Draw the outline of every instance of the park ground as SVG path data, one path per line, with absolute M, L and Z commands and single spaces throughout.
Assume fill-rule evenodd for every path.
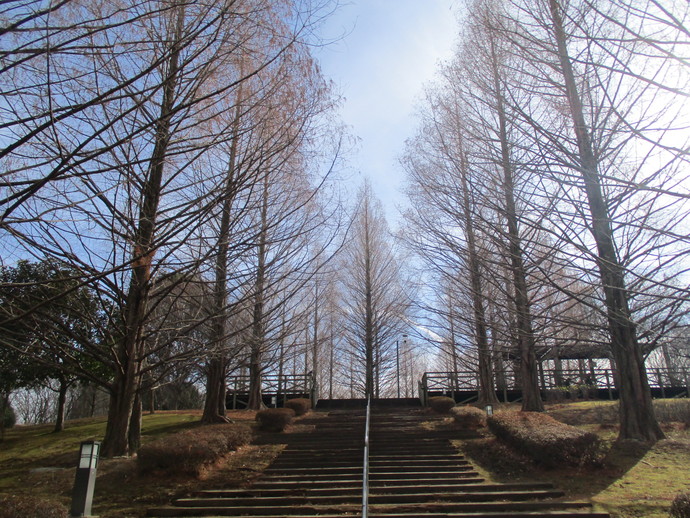
M 606 445 L 607 455 L 602 466 L 594 468 L 575 468 L 545 469 L 535 466 L 527 459 L 501 445 L 486 431 L 479 438 L 467 441 L 457 441 L 457 445 L 489 480 L 497 482 L 520 481 L 548 481 L 565 491 L 567 500 L 591 499 L 597 509 L 609 512 L 613 518 L 666 518 L 672 500 L 678 493 L 690 493 L 688 470 L 690 463 L 690 399 L 656 400 L 655 405 L 667 438 L 651 446 L 633 442 L 617 442 L 616 402 L 587 401 L 547 404 L 547 411 L 555 418 L 599 435 Z M 280 451 L 281 445 L 251 445 L 243 447 L 197 477 L 146 475 L 138 474 L 135 460 L 130 458 L 104 459 L 99 465 L 93 512 L 103 518 L 142 517 L 148 507 L 168 503 L 172 498 L 205 488 L 234 487 L 252 482 Z M 80 441 L 101 438 L 105 429 L 104 418 L 68 421 L 66 430 L 58 434 L 51 433 L 52 426 L 18 426 L 6 432 L 5 440 L 0 445 L 0 495 L 27 495 L 58 501 L 69 507 L 77 453 Z M 197 425 L 201 413 L 194 411 L 159 412 L 144 416 L 142 442 L 147 442 Z M 254 423 L 254 411 L 231 411 L 228 415 L 233 421 Z M 451 428 L 455 426 L 449 418 L 432 426 Z M 303 430 L 298 420 L 286 433 Z M 513 408 L 505 405 L 499 411 Z

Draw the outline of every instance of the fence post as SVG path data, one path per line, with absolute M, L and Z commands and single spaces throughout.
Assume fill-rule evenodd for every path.
M 612 391 L 609 376 L 609 370 L 607 369 L 604 370 L 606 381 L 606 386 L 608 390 L 610 400 L 613 400 Z

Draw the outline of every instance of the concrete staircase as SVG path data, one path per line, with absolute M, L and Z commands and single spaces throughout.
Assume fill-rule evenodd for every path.
M 589 504 L 562 502 L 563 493 L 546 484 L 487 484 L 448 441 L 462 437 L 458 431 L 432 432 L 422 427 L 422 423 L 438 418 L 417 409 L 400 409 L 382 408 L 372 413 L 370 440 L 370 477 L 369 514 L 370 518 L 423 517 L 463 517 L 502 518 L 526 516 L 539 517 L 609 518 L 608 514 L 591 512 Z M 263 435 L 264 442 L 289 442 L 284 451 L 250 488 L 203 491 L 190 498 L 177 499 L 170 507 L 150 509 L 147 515 L 152 517 L 219 516 L 251 516 L 255 518 L 361 516 L 363 447 L 365 413 L 361 408 L 330 412 L 328 417 L 318 416 L 301 420 L 305 424 L 314 423 L 315 429 L 310 433 Z

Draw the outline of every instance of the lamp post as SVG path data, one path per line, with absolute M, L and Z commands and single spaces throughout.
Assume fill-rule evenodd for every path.
M 398 399 L 401 395 L 400 386 L 400 359 L 399 357 L 400 355 L 398 346 L 397 348 L 398 342 L 396 340 L 396 347 L 397 349 L 396 354 L 397 376 L 398 384 L 397 383 Z M 408 335 L 403 333 L 402 337 L 403 347 L 403 354 L 407 348 L 407 339 Z
M 101 443 L 100 441 L 83 441 L 80 446 L 79 463 L 76 472 L 73 490 L 72 504 L 70 517 L 87 517 L 91 516 L 91 512 L 97 467 Z

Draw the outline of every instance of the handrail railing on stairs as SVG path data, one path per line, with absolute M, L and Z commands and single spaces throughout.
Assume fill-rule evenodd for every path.
M 365 428 L 364 446 L 363 467 L 363 480 L 362 503 L 362 518 L 367 518 L 368 516 L 369 477 L 369 441 L 370 419 L 371 397 L 368 395 L 367 402 Z

